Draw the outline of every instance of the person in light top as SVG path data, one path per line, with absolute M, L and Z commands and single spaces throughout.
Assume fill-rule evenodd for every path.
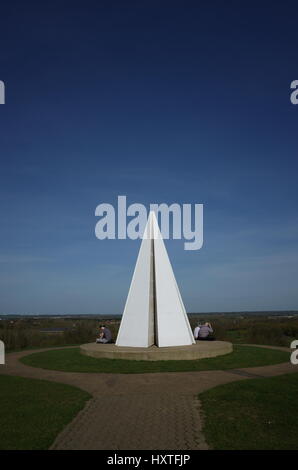
M 100 331 L 99 336 L 96 340 L 96 343 L 111 343 L 112 341 L 112 335 L 110 330 L 104 325 L 103 325 L 101 326 L 100 327 Z
M 199 321 L 197 325 L 195 328 L 193 333 L 194 335 L 195 340 L 199 339 L 198 338 L 198 335 L 200 330 L 201 324 Z
M 199 325 L 195 328 L 194 333 L 194 335 L 195 339 L 200 340 L 213 340 L 215 339 L 213 335 L 212 336 L 213 330 L 210 323 L 209 322 L 205 322 L 203 325 Z

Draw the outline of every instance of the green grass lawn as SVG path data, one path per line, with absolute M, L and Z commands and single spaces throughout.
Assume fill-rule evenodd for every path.
M 0 375 L 0 450 L 25 450 L 48 449 L 58 434 L 75 416 L 84 406 L 86 402 L 90 397 L 88 393 L 72 386 L 41 380 L 4 375 Z
M 298 372 L 277 377 L 261 379 L 254 379 L 222 385 L 202 393 L 198 396 L 202 403 L 202 408 L 205 423 L 203 431 L 206 439 L 211 448 L 223 450 L 231 449 L 236 450 L 284 450 L 298 449 Z
M 27 365 L 46 369 L 67 371 L 72 372 L 93 372 L 116 373 L 140 373 L 163 372 L 178 372 L 208 370 L 219 370 L 275 364 L 283 362 L 288 362 L 290 357 L 288 352 L 281 351 L 248 346 L 234 345 L 234 351 L 226 355 L 213 358 L 209 358 L 196 360 L 166 361 L 142 361 L 107 359 L 99 359 L 86 356 L 81 354 L 79 348 L 62 349 L 31 354 L 22 358 L 21 361 Z

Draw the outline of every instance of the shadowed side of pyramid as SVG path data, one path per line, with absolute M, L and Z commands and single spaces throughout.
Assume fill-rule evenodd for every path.
M 154 344 L 160 347 L 190 345 L 195 343 L 183 303 L 158 225 L 154 212 L 150 212 L 144 234 L 125 307 L 116 343 L 119 346 L 142 347 L 149 347 Z
M 123 315 L 116 342 L 116 345 L 123 346 L 148 347 L 154 344 L 154 322 L 153 318 L 154 310 L 151 299 L 152 295 L 151 290 L 151 283 L 150 279 L 151 273 L 150 267 L 151 261 L 151 247 L 152 241 L 149 239 L 143 239 L 133 275 Z

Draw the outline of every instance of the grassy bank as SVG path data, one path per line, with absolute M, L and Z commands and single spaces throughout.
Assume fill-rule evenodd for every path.
M 202 404 L 202 409 L 204 416 L 204 427 L 203 431 L 206 439 L 211 448 L 225 450 L 259 450 L 298 449 L 298 402 L 297 398 L 298 392 L 298 373 L 294 373 L 276 377 L 263 379 L 254 379 L 222 385 L 202 393 L 198 396 Z
M 1 418 L 0 435 L 0 450 L 34 450 L 48 449 L 58 434 L 75 416 L 84 406 L 86 402 L 90 397 L 88 393 L 71 386 L 42 380 L 31 379 L 19 377 L 0 375 L 0 414 Z
M 232 353 L 219 357 L 194 360 L 172 361 L 138 361 L 107 359 L 97 359 L 80 354 L 79 348 L 62 349 L 30 354 L 20 360 L 27 365 L 47 369 L 74 372 L 131 373 L 174 372 L 209 370 L 220 370 L 267 365 L 280 363 L 289 361 L 289 352 L 246 346 L 234 345 L 234 350 Z

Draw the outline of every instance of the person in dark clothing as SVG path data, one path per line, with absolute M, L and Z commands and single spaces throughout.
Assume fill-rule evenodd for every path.
M 100 327 L 100 331 L 99 338 L 96 339 L 96 343 L 104 343 L 104 344 L 113 342 L 112 341 L 112 335 L 110 330 L 104 325 L 103 325 Z

